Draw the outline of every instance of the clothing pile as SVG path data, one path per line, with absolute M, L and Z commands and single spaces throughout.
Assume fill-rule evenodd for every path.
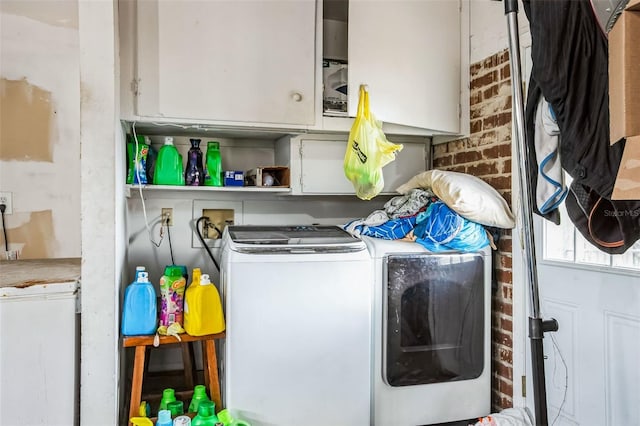
M 437 170 L 431 170 L 416 176 L 396 190 L 404 195 L 394 197 L 384 204 L 383 209 L 374 211 L 366 218 L 353 220 L 342 226 L 346 231 L 356 236 L 362 235 L 391 240 L 413 241 L 433 252 L 453 251 L 466 252 L 477 251 L 489 245 L 495 249 L 494 236 L 496 227 L 511 228 L 515 226 L 513 216 L 506 203 L 496 191 L 478 178 L 460 173 Z M 456 196 L 465 195 L 465 190 L 469 193 L 466 198 L 477 197 L 466 205 Z M 465 186 L 462 191 L 460 185 Z
M 388 201 L 384 206 L 384 210 L 376 210 L 365 219 L 352 221 L 343 226 L 346 231 L 356 236 L 363 235 L 392 240 L 400 239 L 417 242 L 432 252 L 453 251 L 471 252 L 480 250 L 490 244 L 489 235 L 482 226 L 464 218 L 449 208 L 429 191 L 418 189 L 412 189 L 409 194 L 395 197 Z
M 612 254 L 623 253 L 640 238 L 640 200 L 615 201 L 611 199 L 614 186 L 625 146 L 625 140 L 610 141 L 610 126 L 607 34 L 599 22 L 590 0 L 523 0 L 524 9 L 530 24 L 532 65 L 525 113 L 527 148 L 527 164 L 532 180 L 530 199 L 536 200 L 535 213 L 559 225 L 560 220 L 558 208 L 564 200 L 570 218 L 581 234 L 593 245 L 603 251 Z M 574 179 L 569 187 L 564 183 L 562 169 Z

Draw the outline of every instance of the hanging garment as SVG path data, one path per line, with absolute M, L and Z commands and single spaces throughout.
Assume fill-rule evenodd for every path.
M 534 142 L 536 153 L 538 172 L 538 176 L 536 190 L 536 202 L 538 209 L 542 214 L 546 214 L 558 208 L 564 200 L 568 191 L 564 183 L 564 177 L 562 168 L 560 162 L 559 145 L 560 133 L 552 109 L 542 95 L 538 104 L 536 113 Z
M 536 136 L 536 114 L 539 102 L 532 101 L 532 99 L 538 100 L 543 98 L 541 90 L 531 75 L 529 83 L 529 87 L 525 112 L 525 127 L 527 148 L 525 158 L 526 167 L 528 168 L 531 182 L 529 195 L 531 200 L 537 199 L 538 173 L 538 165 L 539 163 L 534 143 Z M 533 212 L 552 222 L 558 226 L 560 223 L 560 214 L 557 209 L 544 213 L 540 212 L 537 203 L 533 203 Z M 555 148 L 559 154 L 559 146 Z
M 554 111 L 560 132 L 560 157 L 562 168 L 574 178 L 565 202 L 570 218 L 580 233 L 597 248 L 611 254 L 622 253 L 640 239 L 640 201 L 614 201 L 610 200 L 626 141 L 623 139 L 610 146 L 609 133 L 608 79 L 608 49 L 606 37 L 599 27 L 589 0 L 523 0 L 524 9 L 530 23 L 533 65 L 530 78 L 526 109 L 527 167 L 532 172 L 531 199 L 535 199 L 535 189 L 539 180 L 535 150 L 535 114 L 540 96 L 544 96 Z M 559 224 L 557 211 L 542 213 L 536 205 L 535 212 Z
M 606 37 L 600 30 L 589 0 L 524 0 L 523 5 L 530 23 L 533 65 L 530 77 L 540 89 L 544 97 L 551 105 L 556 116 L 562 140 L 560 147 L 561 165 L 577 183 L 587 186 L 605 198 L 610 199 L 625 144 L 623 140 L 610 146 L 609 133 L 608 83 L 608 49 Z M 526 105 L 538 102 L 539 98 L 533 96 L 530 89 Z M 528 140 L 530 150 L 534 141 Z M 535 117 L 528 116 L 529 121 Z

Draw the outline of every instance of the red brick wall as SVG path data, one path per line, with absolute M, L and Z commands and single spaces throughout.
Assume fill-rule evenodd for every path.
M 496 188 L 511 206 L 511 84 L 508 51 L 505 50 L 470 66 L 470 134 L 468 138 L 434 146 L 433 168 L 462 172 L 477 176 Z M 492 300 L 492 412 L 513 406 L 512 319 L 512 248 L 511 231 L 502 230 L 498 250 L 494 252 L 494 274 L 497 284 Z

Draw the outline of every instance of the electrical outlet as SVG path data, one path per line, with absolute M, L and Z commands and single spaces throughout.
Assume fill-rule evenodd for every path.
M 173 226 L 173 209 L 171 208 L 162 208 L 161 210 L 161 214 L 162 224 L 168 226 Z
M 221 238 L 225 227 L 234 224 L 234 209 L 202 209 L 202 216 L 208 218 L 203 223 L 203 238 L 208 239 L 217 239 Z
M 0 204 L 4 204 L 5 206 L 5 214 L 12 214 L 13 209 L 12 200 L 12 193 L 10 192 L 0 192 Z

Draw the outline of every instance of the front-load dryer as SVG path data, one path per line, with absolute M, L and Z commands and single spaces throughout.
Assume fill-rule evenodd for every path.
M 481 417 L 490 413 L 491 378 L 490 367 L 490 326 L 491 252 L 489 247 L 478 253 L 431 253 L 417 243 L 364 237 L 373 260 L 374 279 L 372 391 L 372 424 L 382 426 L 410 426 L 435 424 Z

